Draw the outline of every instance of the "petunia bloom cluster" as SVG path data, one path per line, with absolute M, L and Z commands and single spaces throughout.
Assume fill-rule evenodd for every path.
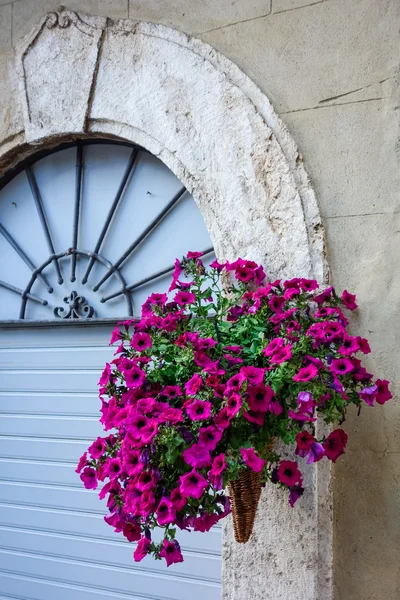
M 349 334 L 347 312 L 357 309 L 355 296 L 346 291 L 339 297 L 332 286 L 319 291 L 317 281 L 301 278 L 268 282 L 263 268 L 252 261 L 242 259 L 223 263 L 215 261 L 206 269 L 198 252 L 190 252 L 183 260 L 177 260 L 168 294 L 153 293 L 143 305 L 141 318 L 120 323 L 112 333 L 111 344 L 118 344 L 114 358 L 105 368 L 100 378 L 101 422 L 108 435 L 96 439 L 80 459 L 77 470 L 86 488 L 95 489 L 102 483 L 99 498 L 108 500 L 106 522 L 136 545 L 133 558 L 138 562 L 148 555 L 165 560 L 167 566 L 184 560 L 176 535 L 178 530 L 205 532 L 230 513 L 230 501 L 225 490 L 229 481 L 236 480 L 245 469 L 261 473 L 262 480 L 286 490 L 291 507 L 304 493 L 301 465 L 325 460 L 336 461 L 345 451 L 348 436 L 342 428 L 335 429 L 325 437 L 318 438 L 315 425 L 318 416 L 327 423 L 343 422 L 349 406 L 383 404 L 392 397 L 386 380 L 374 379 L 362 364 L 360 356 L 371 352 L 367 339 Z M 286 446 L 292 448 L 293 460 L 283 459 L 277 449 Z M 224 290 L 221 283 L 222 271 L 229 284 Z

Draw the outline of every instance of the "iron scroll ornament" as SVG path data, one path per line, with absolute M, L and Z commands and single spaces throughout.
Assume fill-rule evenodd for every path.
M 94 317 L 94 308 L 88 304 L 84 296 L 79 295 L 74 289 L 70 295 L 64 298 L 64 302 L 68 305 L 68 308 L 64 307 L 56 307 L 53 312 L 56 317 L 66 319 L 88 319 Z

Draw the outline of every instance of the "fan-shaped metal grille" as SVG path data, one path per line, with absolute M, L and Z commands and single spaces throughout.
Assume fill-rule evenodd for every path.
M 210 239 L 199 210 L 185 188 L 161 161 L 139 147 L 111 143 L 81 142 L 47 155 L 25 165 L 0 191 L 0 251 L 3 257 L 0 267 L 0 319 L 61 320 L 91 320 L 135 315 L 146 294 L 154 287 L 158 292 L 166 289 L 166 278 L 173 269 L 173 259 L 192 249 L 203 249 L 208 257 L 213 255 Z

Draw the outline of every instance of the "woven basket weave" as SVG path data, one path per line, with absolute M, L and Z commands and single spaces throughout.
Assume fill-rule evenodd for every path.
M 228 485 L 229 493 L 231 500 L 231 505 L 235 537 L 236 541 L 240 543 L 244 543 L 248 541 L 252 533 L 259 500 L 261 493 L 261 473 L 256 473 L 251 470 L 246 470 L 241 472 L 238 479 L 230 482 Z

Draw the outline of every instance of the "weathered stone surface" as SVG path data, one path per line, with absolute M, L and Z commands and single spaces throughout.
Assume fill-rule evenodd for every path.
M 367 102 L 360 102 L 339 106 L 332 106 L 309 111 L 294 112 L 285 116 L 288 125 L 306 159 L 306 166 L 315 184 L 319 190 L 319 202 L 323 218 L 362 214 L 392 212 L 398 204 L 398 191 L 400 187 L 400 173 L 395 153 L 386 151 L 392 143 L 390 131 L 391 124 L 386 113 L 382 100 Z M 344 161 L 339 166 L 337 159 L 332 160 L 332 148 L 333 140 L 340 140 L 337 149 Z M 385 171 L 385 178 L 380 176 Z
M 128 0 L 70 0 L 63 2 L 60 0 L 19 0 L 14 3 L 13 12 L 13 42 L 14 44 L 31 31 L 36 25 L 41 17 L 51 11 L 56 11 L 60 6 L 64 4 L 68 10 L 77 10 L 88 13 L 113 18 L 128 18 Z
M 397 557 L 400 550 L 400 494 L 399 490 L 400 472 L 399 452 L 400 444 L 400 412 L 398 402 L 394 401 L 373 410 L 365 404 L 358 418 L 354 410 L 345 426 L 349 436 L 349 446 L 343 459 L 334 468 L 335 544 L 335 600 L 389 599 L 396 600 L 399 595 L 400 583 Z M 370 340 L 372 354 L 366 364 L 369 371 L 381 373 L 392 382 L 392 391 L 397 399 L 400 393 L 398 370 L 400 362 L 400 323 L 397 317 L 400 297 L 399 280 L 396 274 L 400 263 L 399 228 L 398 214 L 386 214 L 327 220 L 330 260 L 334 280 L 338 287 L 356 290 L 360 315 L 355 314 L 353 320 L 354 328 Z
M 17 52 L 17 62 L 21 88 L 21 96 L 25 126 L 25 134 L 28 142 L 60 134 L 82 132 L 85 126 L 89 99 L 92 87 L 103 30 L 106 20 L 101 17 L 80 17 L 75 13 L 66 11 L 61 13 L 50 13 L 33 32 L 30 36 L 21 43 Z
M 394 57 L 398 57 L 398 24 L 400 20 L 400 3 L 392 0 L 349 2 L 345 0 L 329 0 L 300 9 L 273 14 L 266 18 L 242 23 L 200 36 L 235 62 L 255 81 L 268 96 L 279 113 L 318 106 L 327 99 L 340 96 L 339 101 L 353 101 L 352 93 L 364 88 L 374 87 L 387 77 L 389 68 L 393 63 Z
M 11 22 L 12 8 L 11 4 L 4 6 L 0 6 L 0 52 L 6 52 L 10 50 L 12 42 L 11 29 Z
M 272 12 L 274 13 L 292 10 L 295 9 L 304 8 L 320 2 L 324 2 L 326 0 L 272 0 Z
M 11 145 L 21 142 L 24 127 L 18 87 L 18 78 L 16 73 L 14 56 L 11 53 L 0 56 L 0 79 L 1 83 L 0 94 L 0 154 L 6 153 Z
M 270 14 L 271 9 L 271 0 L 217 0 L 204 0 L 196 3 L 192 3 L 185 0 L 176 0 L 172 3 L 161 0 L 129 0 L 129 18 L 137 20 L 152 21 L 193 33 L 221 27 L 244 20 L 252 19 Z

